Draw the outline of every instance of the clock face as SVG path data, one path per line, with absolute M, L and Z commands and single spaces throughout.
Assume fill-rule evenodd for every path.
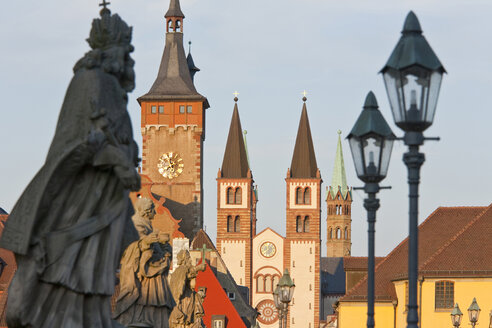
M 164 178 L 172 179 L 178 177 L 183 171 L 184 166 L 183 159 L 179 157 L 178 153 L 171 152 L 162 154 L 159 158 L 159 160 L 157 165 L 158 171 Z
M 261 253 L 264 257 L 269 258 L 273 257 L 276 253 L 276 249 L 275 245 L 271 242 L 265 242 L 261 245 L 260 250 Z

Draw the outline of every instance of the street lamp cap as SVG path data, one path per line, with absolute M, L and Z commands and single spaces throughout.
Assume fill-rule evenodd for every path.
M 422 33 L 422 30 L 419 21 L 417 17 L 413 11 L 410 11 L 407 16 L 404 24 L 402 32 L 403 34 L 408 33 L 414 32 L 415 33 Z
M 457 315 L 463 315 L 463 314 L 460 309 L 458 305 L 458 303 L 456 303 L 451 313 L 452 316 Z
M 469 308 L 468 307 L 468 311 L 479 311 L 481 310 L 477 303 L 476 298 L 473 298 L 473 300 Z
M 378 108 L 378 104 L 375 96 L 373 92 L 371 91 L 370 90 L 366 97 L 365 102 L 363 107 L 366 108 Z

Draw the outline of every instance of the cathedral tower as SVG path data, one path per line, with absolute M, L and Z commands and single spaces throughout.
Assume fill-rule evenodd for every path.
M 256 206 L 257 198 L 251 171 L 249 166 L 246 148 L 240 121 L 236 97 L 230 128 L 222 165 L 217 177 L 217 248 L 231 273 L 238 284 L 249 287 L 251 300 L 252 284 L 252 239 L 256 233 Z
M 203 225 L 203 144 L 205 137 L 205 112 L 209 105 L 207 99 L 198 93 L 193 83 L 193 75 L 199 70 L 194 64 L 191 54 L 186 57 L 183 45 L 183 23 L 184 15 L 180 7 L 179 0 L 171 0 L 169 9 L 165 15 L 166 23 L 166 34 L 164 51 L 157 77 L 149 92 L 138 99 L 141 109 L 141 128 L 143 140 L 142 155 L 142 188 L 150 188 L 151 193 L 161 200 L 165 209 L 157 214 L 154 225 L 161 231 L 173 231 L 175 222 L 179 222 L 179 230 L 190 239 Z
M 327 192 L 327 196 L 326 200 L 327 206 L 327 256 L 332 257 L 351 256 L 351 215 L 352 193 L 347 186 L 341 141 L 341 131 L 338 131 L 338 139 L 335 162 L 333 173 L 332 183 Z
M 287 195 L 286 224 L 286 236 L 284 254 L 284 266 L 289 269 L 291 276 L 295 281 L 296 289 L 303 292 L 295 294 L 291 309 L 289 313 L 288 328 L 313 328 L 319 326 L 320 280 L 321 216 L 321 176 L 317 165 L 306 106 L 305 96 L 298 131 L 291 166 L 287 173 L 286 184 Z

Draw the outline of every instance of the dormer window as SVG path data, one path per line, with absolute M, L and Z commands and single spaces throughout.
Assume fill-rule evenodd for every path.
M 226 319 L 225 315 L 212 315 L 212 328 L 226 328 Z

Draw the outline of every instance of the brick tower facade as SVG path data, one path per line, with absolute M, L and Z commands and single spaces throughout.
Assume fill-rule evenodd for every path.
M 327 202 L 327 257 L 336 257 L 351 256 L 351 214 L 352 192 L 347 186 L 341 141 L 341 131 L 338 131 L 338 141 L 334 168 L 332 182 L 327 193 L 326 204 Z
M 321 186 L 322 182 L 320 172 L 317 166 L 306 106 L 306 97 L 304 101 L 291 166 L 287 173 L 286 184 L 286 235 L 284 253 L 284 267 L 288 268 L 296 286 L 296 290 L 303 291 L 299 293 L 295 293 L 289 315 L 287 328 L 312 328 L 319 327 L 320 283 L 321 220 Z
M 252 284 L 252 240 L 256 233 L 256 204 L 257 200 L 253 177 L 249 165 L 239 115 L 236 96 L 222 167 L 218 172 L 217 181 L 217 248 L 237 284 L 249 287 L 251 300 Z
M 205 112 L 209 105 L 207 99 L 196 91 L 192 77 L 199 69 L 195 67 L 191 54 L 186 58 L 183 46 L 183 23 L 184 15 L 180 8 L 179 0 L 171 0 L 169 9 L 165 15 L 167 32 L 164 51 L 157 77 L 149 92 L 138 99 L 141 109 L 141 130 L 143 139 L 142 156 L 142 189 L 149 190 L 165 208 L 157 214 L 154 224 L 159 230 L 173 232 L 175 222 L 179 222 L 179 230 L 187 237 L 191 239 L 196 232 L 203 227 L 203 179 L 202 175 L 203 161 L 203 143 L 205 139 Z

